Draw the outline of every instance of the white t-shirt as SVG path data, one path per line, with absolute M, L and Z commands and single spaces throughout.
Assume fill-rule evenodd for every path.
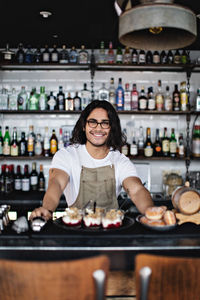
M 68 206 L 70 206 L 75 202 L 78 195 L 80 183 L 80 175 L 82 166 L 89 168 L 95 168 L 110 165 L 114 165 L 115 169 L 116 189 L 116 196 L 118 196 L 122 188 L 122 183 L 124 179 L 133 176 L 138 176 L 134 164 L 123 154 L 118 151 L 110 151 L 107 156 L 103 159 L 94 159 L 88 152 L 85 145 L 71 145 L 66 148 L 61 148 L 54 156 L 50 168 L 54 168 L 61 169 L 69 175 L 70 179 L 64 191 L 64 193 Z

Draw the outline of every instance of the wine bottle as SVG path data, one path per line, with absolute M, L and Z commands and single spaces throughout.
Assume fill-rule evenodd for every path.
M 153 145 L 151 139 L 151 130 L 149 126 L 146 130 L 146 141 L 144 147 L 144 156 L 147 157 L 152 157 L 153 155 Z

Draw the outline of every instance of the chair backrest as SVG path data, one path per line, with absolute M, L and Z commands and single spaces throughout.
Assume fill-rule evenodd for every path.
M 109 269 L 109 261 L 108 257 L 102 255 L 94 257 L 67 261 L 38 262 L 32 261 L 17 261 L 0 259 L 0 299 L 3 300 L 92 300 L 96 299 L 96 285 L 93 274 L 97 270 L 103 270 L 107 276 Z
M 149 267 L 151 271 L 147 295 L 148 295 L 146 300 L 185 300 L 192 299 L 196 300 L 200 299 L 200 258 L 194 258 L 170 257 L 154 255 L 142 254 L 138 254 L 135 259 L 136 285 L 136 294 L 138 300 L 142 299 L 141 296 L 141 292 L 144 285 L 144 280 L 141 280 L 140 271 L 142 270 L 149 269 L 143 267 Z

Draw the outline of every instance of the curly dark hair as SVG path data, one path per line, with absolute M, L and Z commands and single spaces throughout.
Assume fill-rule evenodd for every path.
M 108 116 L 110 123 L 111 128 L 109 136 L 107 140 L 106 145 L 110 148 L 111 146 L 113 150 L 120 150 L 122 146 L 126 143 L 126 137 L 123 133 L 121 129 L 121 127 L 120 120 L 116 111 L 114 107 L 108 101 L 102 100 L 93 100 L 82 112 L 72 132 L 72 136 L 70 140 L 70 144 L 86 144 L 86 140 L 87 141 L 84 129 L 86 125 L 86 121 L 89 115 L 94 109 L 98 108 L 102 108 L 106 110 L 108 114 Z

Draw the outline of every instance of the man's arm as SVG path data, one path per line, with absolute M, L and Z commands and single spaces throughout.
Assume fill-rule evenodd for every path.
M 43 203 L 42 207 L 37 208 L 31 213 L 30 218 L 31 220 L 35 217 L 41 216 L 45 218 L 46 220 L 50 219 L 52 215 L 51 212 L 55 211 L 59 203 L 60 197 L 62 194 L 69 180 L 69 177 L 67 173 L 59 169 L 50 169 L 49 173 L 49 177 L 48 188 L 45 194 L 43 199 Z
M 143 185 L 141 181 L 138 177 L 127 177 L 123 182 L 123 187 L 133 202 L 136 206 L 139 211 L 143 214 L 148 207 L 154 206 L 154 205 L 153 201 L 149 192 Z

